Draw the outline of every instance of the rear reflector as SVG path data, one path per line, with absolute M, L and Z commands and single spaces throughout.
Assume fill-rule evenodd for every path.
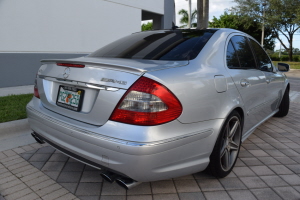
M 151 79 L 144 77 L 142 77 L 132 85 L 124 95 L 115 109 L 110 118 L 110 120 L 115 121 L 131 124 L 148 126 L 161 124 L 166 123 L 178 118 L 182 111 L 182 107 L 179 101 L 171 91 L 161 84 Z
M 58 66 L 73 67 L 80 68 L 84 68 L 85 66 L 86 65 L 79 64 L 65 63 L 57 63 Z
M 39 92 L 38 93 L 37 79 L 38 75 L 37 74 L 35 79 L 34 86 L 34 96 L 40 99 Z
M 39 92 L 38 93 L 38 88 L 36 87 L 34 87 L 34 96 L 40 99 Z

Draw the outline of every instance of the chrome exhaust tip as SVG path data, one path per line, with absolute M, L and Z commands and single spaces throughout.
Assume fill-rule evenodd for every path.
M 121 176 L 114 173 L 107 171 L 101 171 L 100 174 L 102 177 L 102 178 L 111 183 L 113 183 L 117 178 L 121 178 L 119 177 Z
M 128 190 L 142 183 L 140 182 L 134 181 L 133 179 L 127 178 L 118 178 L 116 181 L 118 185 L 119 185 L 127 190 Z
M 41 139 L 39 138 L 35 132 L 32 132 L 31 134 L 32 136 L 38 143 L 42 144 L 46 143 Z

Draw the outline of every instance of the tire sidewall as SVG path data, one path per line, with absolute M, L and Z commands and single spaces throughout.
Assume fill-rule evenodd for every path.
M 238 157 L 241 145 L 242 131 L 242 123 L 240 115 L 237 111 L 233 111 L 227 118 L 225 122 L 222 127 L 221 131 L 218 137 L 217 141 L 215 145 L 212 153 L 210 157 L 210 162 L 209 167 L 212 174 L 213 175 L 219 178 L 222 178 L 228 175 L 232 170 L 235 165 L 236 161 Z M 221 159 L 220 161 L 221 154 L 220 150 L 221 152 L 222 139 L 226 133 L 226 128 L 229 121 L 233 116 L 235 116 L 239 119 L 240 125 L 240 144 L 237 151 L 237 155 L 233 164 L 230 169 L 226 171 L 222 169 L 221 164 Z

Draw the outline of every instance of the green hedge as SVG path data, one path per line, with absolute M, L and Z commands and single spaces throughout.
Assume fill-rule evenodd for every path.
M 277 55 L 272 54 L 274 55 L 270 55 L 270 57 L 272 60 L 273 61 L 289 61 L 289 56 L 287 55 L 281 55 L 281 57 L 279 57 L 277 53 Z M 299 62 L 300 60 L 300 56 L 298 55 L 293 55 L 293 61 L 295 62 Z

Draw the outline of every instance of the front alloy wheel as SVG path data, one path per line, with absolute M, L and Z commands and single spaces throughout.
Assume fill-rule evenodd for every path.
M 242 127 L 241 122 L 241 117 L 237 111 L 233 111 L 228 117 L 224 124 L 221 132 L 214 147 L 213 151 L 210 157 L 210 163 L 208 168 L 214 176 L 218 178 L 222 178 L 228 175 L 231 171 L 234 166 L 237 159 L 241 144 Z

